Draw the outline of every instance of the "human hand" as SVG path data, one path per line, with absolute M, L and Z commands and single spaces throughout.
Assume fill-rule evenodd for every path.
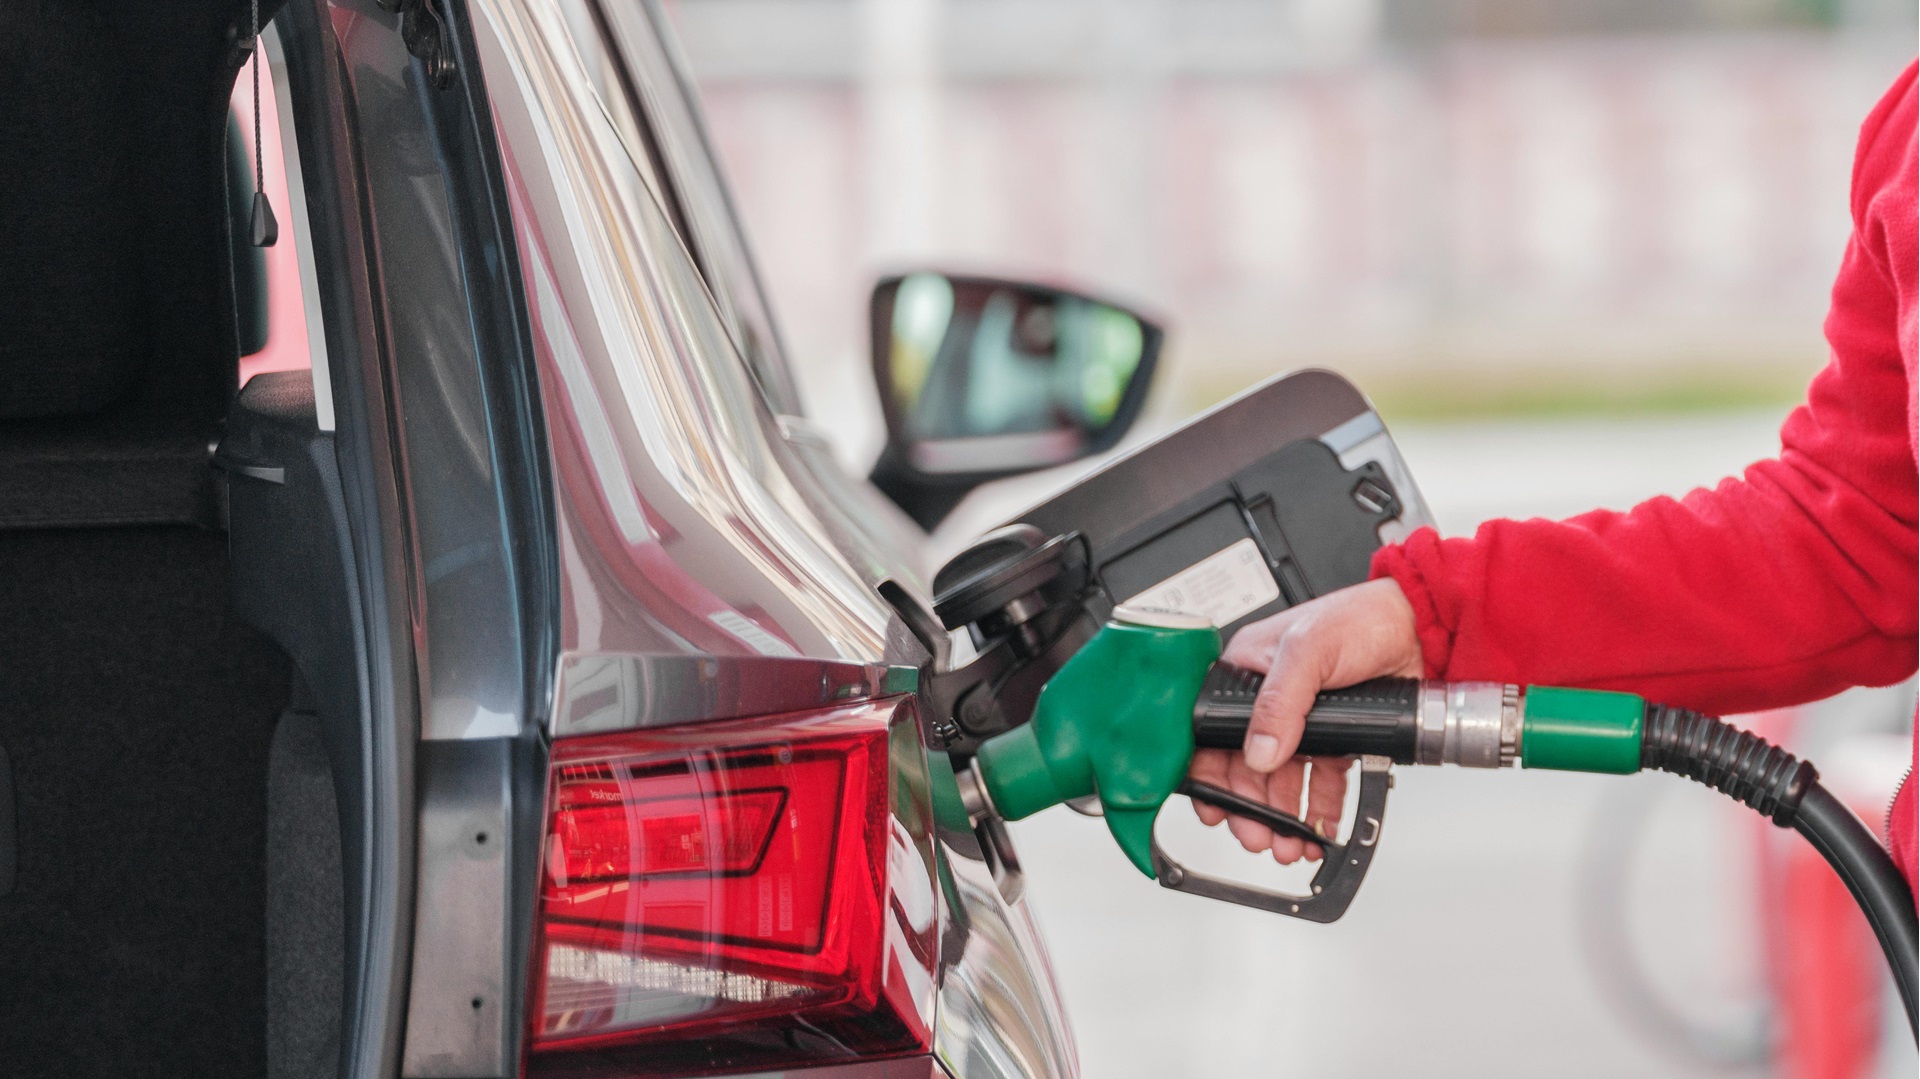
M 1342 758 L 1291 759 L 1318 692 L 1384 676 L 1418 677 L 1423 671 L 1413 609 L 1395 580 L 1382 578 L 1327 594 L 1242 628 L 1227 645 L 1221 660 L 1266 674 L 1241 752 L 1203 749 L 1195 752 L 1189 775 L 1297 815 L 1328 837 L 1337 835 L 1350 761 Z M 1321 845 L 1274 833 L 1264 826 L 1197 802 L 1193 809 L 1208 827 L 1226 821 L 1234 836 L 1248 852 L 1270 851 L 1280 864 L 1322 857 Z M 1306 796 L 1306 813 L 1300 813 L 1303 790 Z

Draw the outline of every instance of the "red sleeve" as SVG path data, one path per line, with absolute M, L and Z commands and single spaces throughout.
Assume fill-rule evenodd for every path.
M 1916 669 L 1916 492 L 1913 370 L 1915 346 L 1915 70 L 1909 67 L 1864 125 L 1854 176 L 1854 230 L 1834 290 L 1826 330 L 1832 356 L 1782 430 L 1782 453 L 1709 490 L 1650 500 L 1627 512 L 1598 511 L 1562 522 L 1501 520 L 1484 524 L 1472 539 L 1443 540 L 1427 530 L 1376 554 L 1372 573 L 1397 579 L 1415 606 L 1430 675 L 1630 690 L 1661 701 L 1720 715 L 1805 702 L 1853 685 L 1895 683 Z

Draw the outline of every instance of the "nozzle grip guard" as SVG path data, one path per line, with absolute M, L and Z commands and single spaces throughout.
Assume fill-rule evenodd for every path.
M 1348 910 L 1369 868 L 1380 836 L 1387 794 L 1391 786 L 1391 758 L 1371 754 L 1360 757 L 1361 774 L 1355 820 L 1349 843 L 1339 845 L 1323 844 L 1326 857 L 1310 883 L 1310 894 L 1295 895 L 1233 882 L 1192 871 L 1172 860 L 1155 838 L 1150 849 L 1155 875 L 1163 887 L 1319 923 L 1335 922 Z

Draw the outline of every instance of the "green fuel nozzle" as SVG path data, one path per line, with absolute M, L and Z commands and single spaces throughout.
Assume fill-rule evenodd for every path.
M 1263 678 L 1257 673 L 1219 663 L 1221 639 L 1209 622 L 1192 615 L 1125 607 L 1055 674 L 1040 693 L 1031 722 L 981 744 L 972 771 L 995 815 L 1011 821 L 1055 805 L 1094 796 L 1121 851 L 1146 875 L 1156 877 L 1153 823 L 1167 797 L 1181 791 L 1223 807 L 1222 792 L 1185 781 L 1194 748 L 1240 749 Z M 1322 693 L 1306 719 L 1299 755 L 1374 759 L 1383 773 L 1388 764 L 1537 768 L 1627 775 L 1642 768 L 1647 706 L 1643 698 L 1625 693 L 1479 682 L 1444 682 L 1389 678 Z M 1334 847 L 1286 813 L 1271 813 L 1262 821 Z
M 1039 696 L 1030 722 L 981 744 L 974 764 L 995 812 L 1013 821 L 1065 802 L 1096 795 L 1112 835 L 1130 860 L 1150 878 L 1155 875 L 1150 853 L 1155 818 L 1163 802 L 1181 786 L 1192 755 L 1194 702 L 1221 650 L 1220 636 L 1208 620 L 1180 614 L 1122 609 L 1050 679 Z
M 1195 747 L 1241 748 L 1263 676 L 1219 663 L 1220 636 L 1204 619 L 1122 607 L 1043 687 L 1029 723 L 985 741 L 954 786 L 963 812 L 985 829 L 1059 804 L 1096 796 L 1113 836 L 1132 864 L 1164 887 L 1311 921 L 1330 922 L 1343 916 L 1368 870 L 1381 835 L 1392 764 L 1507 766 L 1614 774 L 1656 769 L 1692 778 L 1803 834 L 1834 867 L 1867 914 L 1895 977 L 1911 1027 L 1920 1029 L 1920 968 L 1916 968 L 1916 909 L 1905 879 L 1871 832 L 1820 784 L 1813 765 L 1720 719 L 1623 693 L 1494 683 L 1383 679 L 1321 694 L 1306 718 L 1299 755 L 1359 758 L 1360 776 L 1351 832 L 1343 843 L 1317 834 L 1286 812 L 1186 778 Z M 1154 838 L 1154 821 L 1164 801 L 1175 792 L 1322 845 L 1325 856 L 1306 893 L 1290 894 L 1197 873 L 1172 860 Z

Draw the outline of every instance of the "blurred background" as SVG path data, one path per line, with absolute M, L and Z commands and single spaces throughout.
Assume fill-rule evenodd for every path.
M 1140 306 L 1169 327 L 1166 357 L 1136 441 L 1283 369 L 1318 365 L 1344 372 L 1377 402 L 1445 532 L 1462 535 L 1490 516 L 1563 515 L 1707 484 L 1777 450 L 1776 427 L 1826 356 L 1819 323 L 1848 228 L 1847 182 L 1858 123 L 1916 49 L 1915 5 L 1901 0 L 676 0 L 670 3 L 811 409 L 850 466 L 864 472 L 883 440 L 866 347 L 866 293 L 878 273 L 925 265 L 1063 282 Z M 1914 1054 L 1839 887 L 1744 811 L 1675 780 L 1518 775 L 1403 775 L 1382 856 L 1348 919 L 1323 928 L 1159 892 L 1128 869 L 1097 824 L 1061 812 L 1016 826 L 1037 915 L 1048 932 L 1088 1077 L 1287 1075 L 1913 1075 Z M 1905 762 L 1912 684 L 1754 719 L 1814 759 L 1876 825 Z M 1071 469 L 983 487 L 940 530 L 943 552 L 1077 475 Z M 1279 876 L 1183 815 L 1169 813 L 1169 846 L 1244 875 Z

